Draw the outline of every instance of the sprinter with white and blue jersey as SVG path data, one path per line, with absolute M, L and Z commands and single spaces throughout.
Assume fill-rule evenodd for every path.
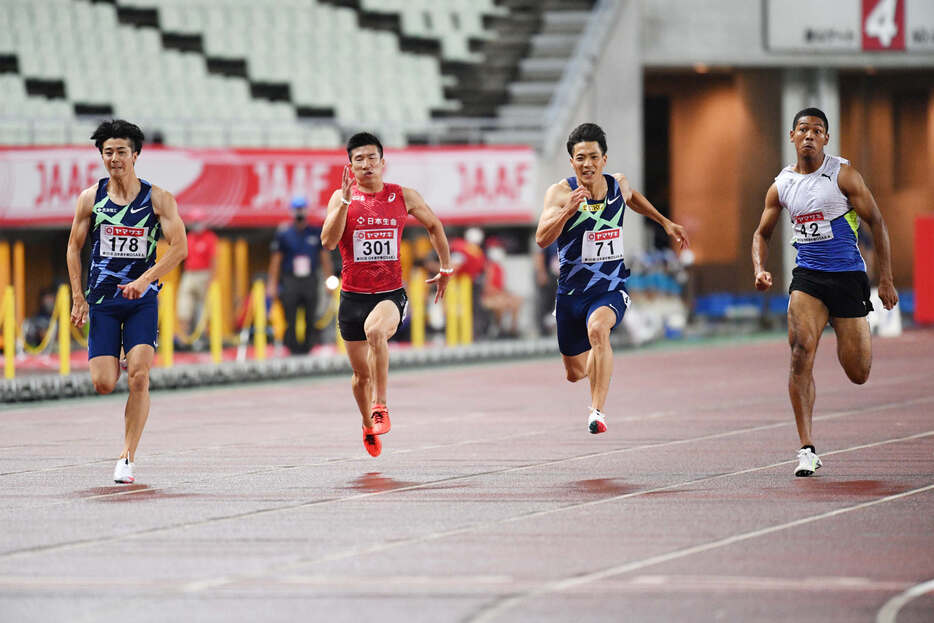
M 838 358 L 849 379 L 857 385 L 868 381 L 872 358 L 870 331 L 866 316 L 872 310 L 866 267 L 857 245 L 857 233 L 862 219 L 872 232 L 880 270 L 879 296 L 885 308 L 890 310 L 898 301 L 892 277 L 890 243 L 887 228 L 875 200 L 860 174 L 847 160 L 823 152 L 830 139 L 828 121 L 824 112 L 816 108 L 804 108 L 794 118 L 790 138 L 796 149 L 796 163 L 782 170 L 767 192 L 763 214 L 751 241 L 756 288 L 763 292 L 772 286 L 772 276 L 765 268 L 769 241 L 783 209 L 787 209 L 793 228 L 797 260 L 789 290 L 788 320 L 791 357 L 789 392 L 801 444 L 795 476 L 809 476 L 822 466 L 811 437 L 815 393 L 813 362 L 821 335 L 829 320 L 836 334 Z

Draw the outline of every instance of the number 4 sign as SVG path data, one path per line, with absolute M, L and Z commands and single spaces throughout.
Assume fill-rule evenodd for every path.
M 905 50 L 905 0 L 862 0 L 862 50 Z

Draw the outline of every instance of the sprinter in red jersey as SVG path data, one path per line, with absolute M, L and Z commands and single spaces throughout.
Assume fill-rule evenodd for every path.
M 339 246 L 342 259 L 342 282 L 338 317 L 339 327 L 353 371 L 352 388 L 362 419 L 364 446 L 371 456 L 378 456 L 383 448 L 379 435 L 389 432 L 391 426 L 387 404 L 388 365 L 389 361 L 388 342 L 401 324 L 407 305 L 399 258 L 399 245 L 407 218 L 410 214 L 425 227 L 440 261 L 440 272 L 426 282 L 437 284 L 436 302 L 442 298 L 452 272 L 449 247 L 441 222 L 416 190 L 384 182 L 382 177 L 385 164 L 382 145 L 377 137 L 368 133 L 359 133 L 348 139 L 347 150 L 350 163 L 344 167 L 341 189 L 335 190 L 329 202 L 321 236 L 323 245 L 330 251 Z

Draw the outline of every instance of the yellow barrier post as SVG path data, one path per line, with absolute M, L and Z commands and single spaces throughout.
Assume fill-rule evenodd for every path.
M 0 292 L 5 292 L 7 286 L 12 284 L 10 247 L 9 242 L 0 239 Z
M 216 279 L 220 286 L 220 293 L 224 333 L 232 331 L 234 315 L 232 293 L 232 252 L 230 240 L 219 237 L 216 248 L 216 258 L 217 264 Z
M 305 338 L 306 332 L 311 330 L 311 328 L 306 322 L 305 307 L 301 307 L 296 310 L 295 328 L 294 326 L 296 339 L 298 343 L 303 343 Z
M 61 377 L 70 374 L 71 344 L 70 318 L 71 312 L 71 292 L 69 286 L 64 284 L 59 287 L 56 299 L 56 312 L 58 315 L 58 330 L 60 369 L 59 370 Z
M 472 304 L 473 285 L 470 276 L 465 274 L 460 276 L 453 285 L 458 289 L 459 293 L 458 301 L 460 306 L 460 344 L 471 344 L 473 339 L 473 309 Z
M 425 341 L 425 327 L 426 317 L 425 312 L 426 302 L 425 298 L 426 294 L 425 273 L 424 269 L 419 268 L 412 271 L 412 277 L 410 281 L 410 302 L 411 312 L 410 335 L 413 348 L 423 348 Z
M 243 301 L 247 296 L 249 292 L 249 247 L 245 238 L 238 238 L 234 244 L 234 265 L 233 288 L 233 300 L 239 303 Z
M 267 320 L 273 330 L 273 335 L 274 339 L 277 343 L 281 343 L 284 338 L 284 334 L 287 327 L 285 317 L 283 306 L 278 299 L 274 299 L 271 304 Z
M 253 286 L 252 294 L 254 317 L 253 328 L 254 326 L 254 342 L 255 358 L 260 361 L 266 360 L 266 326 L 265 287 L 263 281 L 257 280 Z
M 12 266 L 13 270 L 12 279 L 14 288 L 15 298 L 15 308 L 16 326 L 21 327 L 23 323 L 25 316 L 26 293 L 25 292 L 25 258 L 24 245 L 22 241 L 15 241 L 13 248 L 13 257 Z
M 446 292 L 443 300 L 445 311 L 445 322 L 446 344 L 449 346 L 454 346 L 458 344 L 459 338 L 459 326 L 460 322 L 458 315 L 460 310 L 459 301 L 459 292 L 457 287 L 451 287 Z M 456 280 L 452 285 L 456 285 Z
M 342 354 L 346 354 L 346 346 L 342 338 L 339 325 L 338 317 L 338 313 L 335 313 L 335 336 L 336 334 L 335 342 L 337 351 Z M 335 311 L 339 309 L 340 297 L 341 289 L 339 285 L 334 290 L 332 295 L 334 299 L 333 303 Z
M 175 307 L 176 303 L 175 286 L 174 282 L 165 282 L 159 296 L 159 309 L 160 331 L 159 348 L 162 366 L 170 369 L 174 364 Z
M 222 314 L 220 295 L 220 287 L 216 280 L 210 284 L 206 301 L 208 307 L 209 319 L 209 338 L 212 361 L 219 364 L 222 360 L 223 337 Z
M 12 285 L 7 285 L 3 291 L 2 304 L 0 304 L 0 322 L 3 326 L 4 375 L 6 379 L 13 379 L 15 375 L 15 312 L 14 289 Z

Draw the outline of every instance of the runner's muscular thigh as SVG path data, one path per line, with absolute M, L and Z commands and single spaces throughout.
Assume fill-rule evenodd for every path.
M 816 350 L 821 334 L 829 318 L 828 310 L 821 300 L 798 290 L 791 292 L 788 311 L 789 333 L 789 344 L 793 347 L 798 346 L 804 348 L 811 354 Z
M 364 324 L 364 332 L 368 334 L 374 330 L 381 330 L 387 332 L 387 338 L 393 336 L 400 321 L 400 316 L 398 308 L 393 301 L 388 299 L 379 302 L 368 315 Z
M 616 322 L 616 313 L 610 307 L 604 306 L 595 310 L 590 316 L 588 320 L 588 333 L 597 332 L 602 336 L 604 333 L 608 336 Z
M 864 316 L 854 318 L 833 318 L 833 326 L 837 340 L 838 359 L 849 377 L 855 382 L 861 383 L 867 380 L 872 361 L 871 340 L 871 335 L 868 322 Z

